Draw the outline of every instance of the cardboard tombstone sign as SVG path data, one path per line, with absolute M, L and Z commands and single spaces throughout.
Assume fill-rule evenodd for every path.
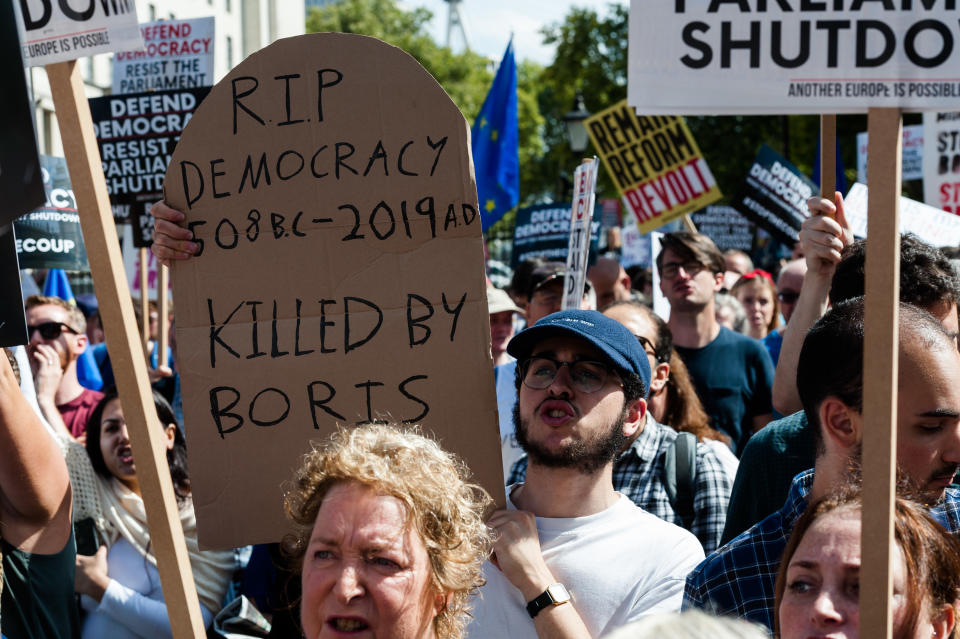
M 282 510 L 282 487 L 311 445 L 336 428 L 383 420 L 418 424 L 467 461 L 478 481 L 502 504 L 503 489 L 480 227 L 466 120 L 435 80 L 409 54 L 372 38 L 345 34 L 313 34 L 281 40 L 250 56 L 216 86 L 196 112 L 176 148 L 165 179 L 166 202 L 185 213 L 203 252 L 172 269 L 176 295 L 178 356 L 200 546 L 210 548 L 276 541 L 288 530 Z

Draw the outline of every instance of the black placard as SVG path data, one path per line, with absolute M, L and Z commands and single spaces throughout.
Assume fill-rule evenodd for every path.
M 162 198 L 163 178 L 181 133 L 197 107 L 210 91 L 210 86 L 201 88 L 108 96 L 89 100 L 110 200 L 113 205 L 153 203 Z M 136 226 L 137 206 L 130 210 L 130 222 Z
M 569 246 L 571 209 L 569 205 L 553 204 L 544 204 L 517 210 L 512 253 L 511 266 L 515 268 L 520 262 L 532 257 L 544 257 L 554 261 L 566 262 Z M 596 260 L 601 222 L 596 215 L 591 224 L 590 252 L 588 263 L 592 265 Z
M 22 294 L 14 233 L 11 224 L 0 227 L 0 347 L 5 347 L 26 344 L 28 340 L 22 298 Z
M 765 144 L 760 150 L 745 179 L 745 183 L 732 203 L 734 207 L 750 220 L 766 230 L 777 240 L 789 246 L 797 242 L 800 225 L 809 215 L 806 203 L 807 199 L 818 192 L 817 185 L 791 163 Z
M 59 268 L 72 271 L 89 271 L 76 201 L 70 181 L 65 158 L 42 156 L 41 161 L 46 200 L 41 206 L 15 221 L 16 246 L 21 268 Z
M 0 2 L 0 179 L 0 201 L 4 202 L 0 210 L 0 225 L 8 224 L 18 217 L 40 205 L 44 200 L 39 158 L 35 140 L 31 109 L 13 6 L 13 2 Z

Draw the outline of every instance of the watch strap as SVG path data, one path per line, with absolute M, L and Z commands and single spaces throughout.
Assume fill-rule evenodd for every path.
M 570 596 L 564 585 L 557 583 L 549 586 L 545 591 L 526 604 L 526 609 L 531 618 L 535 618 L 542 610 L 551 606 L 559 605 L 570 601 Z M 554 597 L 551 591 L 555 589 L 561 590 L 563 594 L 559 599 Z

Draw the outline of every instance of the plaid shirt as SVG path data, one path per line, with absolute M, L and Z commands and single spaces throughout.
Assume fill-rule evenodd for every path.
M 814 471 L 808 470 L 794 477 L 785 506 L 755 525 L 706 558 L 687 578 L 682 609 L 695 607 L 705 609 L 713 614 L 739 617 L 764 625 L 772 631 L 775 593 L 775 582 L 782 554 L 794 525 L 807 506 L 807 498 L 813 483 Z M 954 489 L 948 489 L 944 501 L 929 512 L 955 536 L 960 530 L 960 494 Z
M 684 522 L 671 503 L 663 483 L 664 471 L 667 450 L 677 437 L 676 431 L 655 421 L 648 412 L 646 425 L 631 447 L 616 460 L 613 469 L 613 484 L 615 489 L 629 498 L 639 507 L 664 520 L 687 529 L 697 537 L 707 554 L 716 549 L 725 524 L 726 511 L 731 493 L 732 481 L 724 471 L 722 463 L 709 446 L 698 442 L 696 449 L 696 470 L 694 492 L 693 522 Z M 525 454 L 512 466 L 507 485 L 524 482 L 528 459 Z

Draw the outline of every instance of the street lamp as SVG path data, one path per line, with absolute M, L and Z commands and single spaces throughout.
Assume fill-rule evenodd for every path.
M 585 107 L 582 92 L 577 88 L 573 109 L 565 114 L 563 119 L 566 124 L 568 139 L 571 151 L 575 153 L 581 153 L 586 150 L 588 143 L 588 133 L 584 121 L 592 114 Z

